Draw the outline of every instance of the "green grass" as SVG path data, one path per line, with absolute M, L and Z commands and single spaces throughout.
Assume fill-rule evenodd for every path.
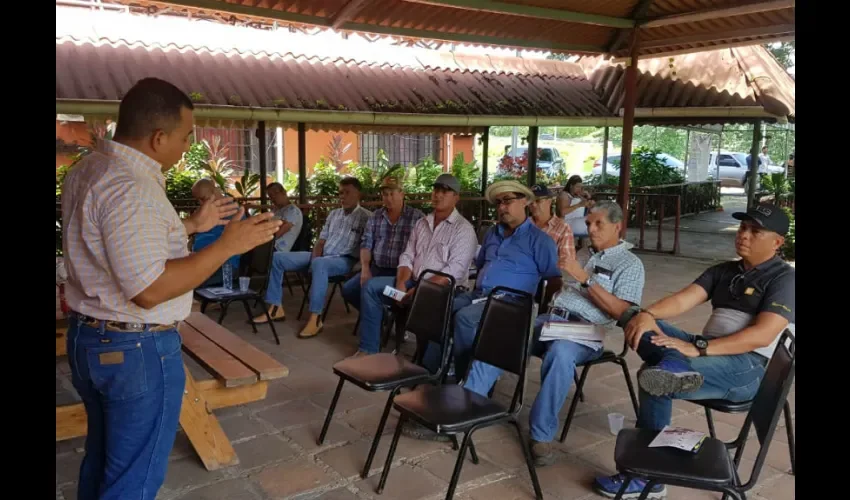
M 594 160 L 602 157 L 602 142 L 581 142 L 570 140 L 541 140 L 538 147 L 554 147 L 564 159 L 567 175 L 580 175 L 585 176 L 591 173 Z M 505 147 L 511 145 L 511 138 L 490 136 L 488 168 L 492 171 L 504 153 Z M 481 148 L 477 147 L 476 160 L 481 164 Z

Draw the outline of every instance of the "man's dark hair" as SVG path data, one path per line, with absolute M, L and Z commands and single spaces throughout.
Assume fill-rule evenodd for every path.
M 339 185 L 342 186 L 349 185 L 347 186 L 352 186 L 359 191 L 362 191 L 362 187 L 360 182 L 357 178 L 352 176 L 348 176 L 340 180 Z
M 274 182 L 267 185 L 267 191 L 273 189 L 280 189 L 280 190 L 285 192 L 285 190 L 282 184 L 278 182 Z
M 140 80 L 129 90 L 120 103 L 119 112 L 115 134 L 116 138 L 140 139 L 146 137 L 159 130 L 169 133 L 175 128 L 180 121 L 182 108 L 193 110 L 194 106 L 190 98 L 178 88 L 169 82 L 156 78 L 145 78 Z

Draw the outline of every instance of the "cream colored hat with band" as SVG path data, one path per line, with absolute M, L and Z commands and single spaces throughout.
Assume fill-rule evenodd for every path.
M 495 196 L 506 193 L 521 193 L 530 201 L 534 201 L 535 197 L 530 188 L 519 182 L 514 180 L 505 180 L 495 182 L 486 189 L 485 196 L 491 203 L 495 203 Z

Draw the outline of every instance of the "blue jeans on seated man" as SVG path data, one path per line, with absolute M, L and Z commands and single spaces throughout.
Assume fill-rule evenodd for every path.
M 270 273 L 268 287 L 264 299 L 267 305 L 274 306 L 281 306 L 283 297 L 283 277 L 286 272 L 303 271 L 310 270 L 311 275 L 311 283 L 309 293 L 309 312 L 315 314 L 322 314 L 330 277 L 343 275 L 349 272 L 355 263 L 355 258 L 348 256 L 330 256 L 311 259 L 311 252 L 274 252 L 272 268 Z
M 362 289 L 360 282 L 362 272 L 359 272 L 343 284 L 341 292 L 346 302 L 358 310 L 360 310 L 361 296 Z M 370 270 L 372 278 L 381 277 L 395 277 L 397 272 L 397 268 L 383 268 L 375 266 L 373 262 L 370 266 Z M 389 285 L 394 286 L 394 281 Z
M 87 432 L 84 457 L 80 469 L 77 498 L 81 500 L 112 500 L 125 499 L 154 500 L 164 481 L 169 457 L 177 432 L 185 382 L 185 374 L 181 351 L 181 339 L 176 329 L 159 332 L 113 332 L 100 328 L 83 325 L 72 314 L 67 334 L 67 349 L 73 385 L 82 399 L 87 415 Z
M 574 342 L 563 340 L 544 342 L 538 340 L 544 323 L 552 316 L 544 313 L 535 320 L 534 335 L 535 340 L 532 346 L 532 355 L 541 357 L 543 361 L 541 369 L 541 387 L 530 411 L 530 431 L 531 439 L 538 442 L 549 442 L 553 440 L 559 427 L 559 413 L 573 384 L 576 366 L 599 358 L 603 352 L 601 348 L 597 350 Z M 471 391 L 487 396 L 503 370 L 479 361 L 474 361 L 465 385 Z
M 688 370 L 701 374 L 703 379 L 701 387 L 694 392 L 673 393 L 661 396 L 653 396 L 641 387 L 639 390 L 640 412 L 637 427 L 660 430 L 671 422 L 672 404 L 673 399 L 693 400 L 716 399 L 724 399 L 736 402 L 749 401 L 755 396 L 765 372 L 767 359 L 754 352 L 736 355 L 688 357 L 676 350 L 652 344 L 650 340 L 654 333 L 648 332 L 643 334 L 636 351 L 645 363 L 644 369 L 655 367 L 663 369 L 671 367 L 673 371 Z M 664 321 L 658 321 L 658 325 L 665 335 L 691 342 L 694 336 Z
M 371 354 L 381 352 L 381 327 L 383 319 L 384 305 L 389 305 L 396 302 L 382 294 L 386 286 L 395 287 L 395 276 L 380 276 L 371 278 L 361 290 L 360 301 L 361 307 L 359 333 L 360 337 L 359 350 Z M 409 289 L 415 285 L 414 280 L 408 280 L 405 285 Z

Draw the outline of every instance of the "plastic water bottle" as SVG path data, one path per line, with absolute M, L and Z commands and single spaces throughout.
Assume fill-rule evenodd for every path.
M 233 284 L 232 267 L 229 261 L 223 264 L 222 269 L 223 287 L 229 290 L 233 290 Z

